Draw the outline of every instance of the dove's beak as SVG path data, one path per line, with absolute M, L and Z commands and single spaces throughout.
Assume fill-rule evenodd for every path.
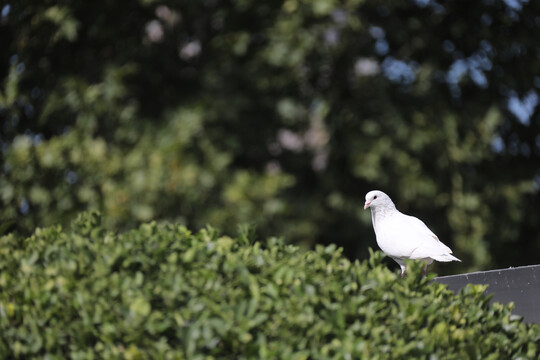
M 370 202 L 368 201 L 366 201 L 364 206 L 364 210 L 366 210 L 369 206 L 370 208 Z

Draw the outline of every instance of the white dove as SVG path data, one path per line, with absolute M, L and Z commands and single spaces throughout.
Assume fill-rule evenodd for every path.
M 376 237 L 377 244 L 384 253 L 396 261 L 401 266 L 401 277 L 404 278 L 406 271 L 406 266 L 404 259 L 424 260 L 426 263 L 423 270 L 424 277 L 427 271 L 427 266 L 435 260 L 443 262 L 458 261 L 462 261 L 452 254 L 452 250 L 447 246 L 441 242 L 438 238 L 422 221 L 415 217 L 406 215 L 397 210 L 394 204 L 388 195 L 381 191 L 376 190 L 366 193 L 364 209 L 371 208 L 372 222 Z

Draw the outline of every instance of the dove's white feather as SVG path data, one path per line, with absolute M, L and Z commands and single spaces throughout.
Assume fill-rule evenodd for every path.
M 394 214 L 378 219 L 375 216 L 376 226 L 376 240 L 378 245 L 384 253 L 391 257 L 404 258 L 410 258 L 411 255 L 422 243 L 423 234 L 404 220 L 399 214 Z M 401 239 L 401 241 L 396 241 L 396 239 Z
M 450 248 L 441 242 L 435 234 L 418 218 L 404 214 L 398 211 L 392 201 L 385 193 L 376 190 L 369 192 L 366 196 L 366 203 L 364 208 L 370 207 L 372 212 L 372 221 L 376 236 L 377 244 L 385 254 L 391 257 L 401 265 L 403 275 L 405 272 L 405 263 L 401 260 L 406 259 L 414 259 L 425 260 L 428 264 L 435 260 L 444 262 L 453 261 L 460 261 L 457 257 L 453 256 Z

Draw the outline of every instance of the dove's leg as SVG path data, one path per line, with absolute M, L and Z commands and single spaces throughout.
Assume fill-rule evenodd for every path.
M 424 277 L 427 276 L 427 269 L 428 265 L 430 265 L 433 261 L 433 259 L 426 259 L 424 268 L 423 269 L 423 275 Z
M 392 257 L 392 259 L 396 261 L 399 265 L 401 269 L 401 278 L 403 278 L 405 276 L 406 272 L 406 265 L 404 261 L 398 258 Z

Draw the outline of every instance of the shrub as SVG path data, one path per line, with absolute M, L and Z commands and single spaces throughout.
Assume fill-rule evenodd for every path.
M 483 286 L 469 286 L 455 296 L 444 286 L 420 277 L 420 268 L 415 265 L 404 280 L 381 263 L 383 254 L 373 251 L 369 260 L 349 262 L 335 246 L 318 247 L 313 251 L 303 251 L 278 239 L 257 243 L 245 229 L 235 238 L 223 236 L 210 227 L 193 234 L 181 225 L 149 223 L 119 235 L 105 231 L 100 225 L 100 216 L 94 213 L 80 216 L 68 231 L 63 231 L 59 226 L 36 230 L 31 237 L 24 239 L 11 235 L 2 237 L 0 247 L 0 352 L 1 358 L 63 358 L 84 359 L 107 358 L 130 359 L 146 358 L 167 359 L 263 359 L 268 358 L 291 359 L 426 358 L 462 359 L 467 358 L 533 358 L 539 350 L 540 326 L 523 323 L 519 317 L 511 314 L 511 308 L 496 304 L 490 305 Z

